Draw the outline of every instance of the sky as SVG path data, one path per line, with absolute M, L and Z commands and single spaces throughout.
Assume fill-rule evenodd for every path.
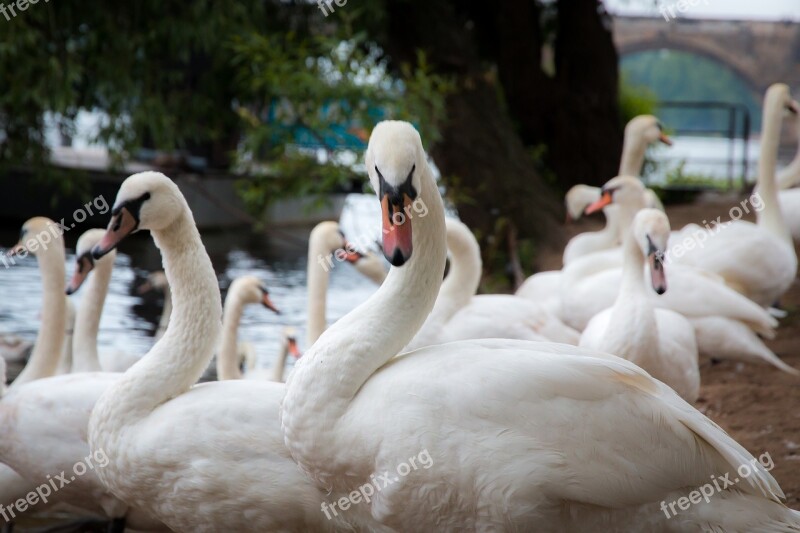
M 800 0 L 683 0 L 688 7 L 685 12 L 679 14 L 680 17 L 691 18 L 759 19 L 800 21 Z M 659 15 L 658 6 L 677 6 L 680 0 L 604 0 L 607 7 L 613 13 L 636 15 Z

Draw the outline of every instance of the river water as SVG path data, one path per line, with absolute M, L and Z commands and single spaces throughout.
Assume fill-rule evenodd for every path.
M 261 306 L 250 306 L 245 310 L 239 332 L 239 340 L 253 343 L 259 358 L 258 366 L 264 368 L 271 366 L 278 354 L 284 326 L 297 327 L 301 349 L 305 349 L 307 237 L 311 227 L 262 233 L 254 233 L 247 230 L 205 232 L 202 237 L 213 263 L 224 296 L 231 281 L 240 275 L 253 274 L 261 278 L 269 289 L 272 300 L 283 314 L 277 315 Z M 162 298 L 154 294 L 139 296 L 137 289 L 149 272 L 161 269 L 160 257 L 147 231 L 130 237 L 120 246 L 102 319 L 98 339 L 99 350 L 144 355 L 153 343 L 153 336 L 161 311 Z M 36 259 L 31 256 L 8 268 L 0 268 L 0 333 L 14 333 L 32 341 L 38 330 L 42 291 Z M 365 300 L 378 287 L 346 263 L 336 264 L 331 273 L 327 304 L 328 323 L 332 323 Z M 359 242 L 369 242 L 378 236 L 379 216 L 375 214 L 378 204 L 373 195 L 350 195 L 341 216 L 342 229 Z M 74 260 L 74 246 L 81 232 L 89 228 L 80 226 L 66 234 L 67 256 L 67 279 L 71 276 Z M 0 252 L 15 244 L 19 234 L 19 227 L 2 227 L 0 231 Z M 82 294 L 80 290 L 70 298 L 79 307 Z

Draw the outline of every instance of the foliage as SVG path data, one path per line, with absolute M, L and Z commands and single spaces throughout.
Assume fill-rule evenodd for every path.
M 649 87 L 632 83 L 627 76 L 623 74 L 620 80 L 619 99 L 619 103 L 621 122 L 623 126 L 636 116 L 643 115 L 656 115 L 658 104 L 658 97 Z
M 386 117 L 412 121 L 427 141 L 435 142 L 441 137 L 437 126 L 444 114 L 444 96 L 451 86 L 445 78 L 432 74 L 423 53 L 418 53 L 416 65 L 400 65 L 401 80 L 388 72 L 382 51 L 362 34 L 348 35 L 317 35 L 302 37 L 291 32 L 284 35 L 251 34 L 234 40 L 234 64 L 246 104 L 239 106 L 238 111 L 246 126 L 239 157 L 240 167 L 249 177 L 239 181 L 239 189 L 249 208 L 257 212 L 265 208 L 270 201 L 286 196 L 319 195 L 336 188 L 346 187 L 354 180 L 356 155 L 363 150 L 369 132 L 378 121 Z

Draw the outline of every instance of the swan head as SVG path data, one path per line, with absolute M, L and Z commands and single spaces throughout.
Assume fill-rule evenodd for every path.
M 664 268 L 664 263 L 670 231 L 670 225 L 667 215 L 661 211 L 656 209 L 647 208 L 638 212 L 633 220 L 632 234 L 637 245 L 647 259 L 651 276 L 651 283 L 653 288 L 659 295 L 666 292 L 667 286 Z
M 297 341 L 297 331 L 295 328 L 286 326 L 283 331 L 283 337 L 285 345 L 287 352 L 295 358 L 299 359 L 302 355 L 299 349 Z
M 235 298 L 244 304 L 260 304 L 279 315 L 280 313 L 271 300 L 268 289 L 259 278 L 250 275 L 246 275 L 235 278 L 228 289 L 228 298 Z
M 67 295 L 70 295 L 77 291 L 86 279 L 91 271 L 95 268 L 95 263 L 111 263 L 113 264 L 116 252 L 113 250 L 102 258 L 95 260 L 92 254 L 92 249 L 101 241 L 105 234 L 105 230 L 99 229 L 90 229 L 82 234 L 77 243 L 76 250 L 75 268 L 71 279 L 66 290 Z
M 625 137 L 631 139 L 641 139 L 647 145 L 659 142 L 669 146 L 672 146 L 672 141 L 663 131 L 663 126 L 656 116 L 650 115 L 639 115 L 630 120 L 625 128 Z
M 644 207 L 645 199 L 645 188 L 640 179 L 632 176 L 617 176 L 606 183 L 601 189 L 601 195 L 600 199 L 589 205 L 585 210 L 585 214 L 591 214 L 596 212 L 611 204 L 616 204 L 630 206 L 640 209 Z
M 161 230 L 172 224 L 187 208 L 179 188 L 170 178 L 159 172 L 148 171 L 129 176 L 121 185 L 112 212 L 112 216 L 104 237 L 94 248 L 93 253 L 95 258 L 101 257 L 113 249 L 128 235 L 141 229 L 150 230 Z
M 371 135 L 365 156 L 365 161 L 370 181 L 380 200 L 382 211 L 382 245 L 384 256 L 395 267 L 402 266 L 412 257 L 412 217 L 410 211 L 421 190 L 421 174 L 424 170 L 426 163 L 420 136 L 416 129 L 409 123 L 400 121 L 383 121 L 376 125 Z
M 571 187 L 565 196 L 565 202 L 567 213 L 567 221 L 580 219 L 587 207 L 601 198 L 601 188 L 592 186 L 579 184 Z
M 18 256 L 23 257 L 29 253 L 35 256 L 38 256 L 46 251 L 50 242 L 61 239 L 63 232 L 57 223 L 50 219 L 45 217 L 33 217 L 25 222 L 22 227 L 20 233 L 19 242 L 8 251 L 9 256 Z
M 791 92 L 789 86 L 784 83 L 775 83 L 769 87 L 766 93 L 764 107 L 765 109 L 769 108 L 784 109 L 795 115 L 800 114 L 800 104 L 792 98 Z

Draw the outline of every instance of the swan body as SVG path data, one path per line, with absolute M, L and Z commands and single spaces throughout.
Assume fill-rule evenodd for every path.
M 445 263 L 444 209 L 417 133 L 409 123 L 380 122 L 372 132 L 365 158 L 370 179 L 381 200 L 384 226 L 383 248 L 394 267 L 379 290 L 366 302 L 331 326 L 302 357 L 289 379 L 280 412 L 286 446 L 299 466 L 321 487 L 348 492 L 391 472 L 406 473 L 390 478 L 368 505 L 374 518 L 393 529 L 409 531 L 527 531 L 642 531 L 708 529 L 752 530 L 761 527 L 800 527 L 800 515 L 780 504 L 782 491 L 763 467 L 732 491 L 667 521 L 658 505 L 708 481 L 712 474 L 735 470 L 738 465 L 756 460 L 722 430 L 666 386 L 623 358 L 566 345 L 501 339 L 463 341 L 428 347 L 397 355 L 433 308 Z M 413 202 L 425 202 L 428 216 L 398 222 L 390 216 Z M 426 453 L 428 467 L 398 469 Z
M 95 406 L 87 428 L 91 452 L 105 451 L 110 463 L 97 472 L 104 485 L 117 497 L 155 516 L 176 531 L 258 530 L 275 531 L 328 531 L 350 527 L 359 517 L 359 510 L 327 520 L 320 504 L 338 495 L 326 495 L 307 480 L 292 459 L 282 441 L 278 416 L 279 403 L 285 392 L 284 384 L 255 380 L 234 380 L 193 386 L 206 367 L 219 340 L 222 306 L 216 278 L 187 203 L 177 186 L 162 173 L 146 172 L 128 177 L 120 188 L 106 235 L 94 249 L 96 258 L 108 252 L 136 228 L 149 230 L 163 255 L 165 270 L 173 295 L 173 313 L 167 332 L 144 357 L 106 390 Z
M 764 119 L 757 189 L 763 209 L 757 210 L 757 224 L 738 220 L 722 223 L 706 241 L 703 247 L 695 247 L 675 260 L 681 263 L 698 267 L 718 274 L 724 278 L 728 284 L 763 306 L 773 305 L 793 282 L 797 271 L 797 261 L 790 233 L 783 218 L 778 200 L 775 179 L 775 169 L 782 114 L 785 109 L 799 110 L 798 104 L 792 100 L 786 84 L 774 84 L 767 91 L 764 102 Z
M 670 386 L 687 402 L 695 402 L 699 394 L 700 380 L 698 361 L 698 349 L 692 324 L 681 315 L 671 310 L 654 308 L 648 295 L 644 280 L 645 256 L 650 260 L 650 270 L 653 281 L 653 289 L 660 293 L 667 289 L 662 259 L 669 235 L 669 223 L 665 214 L 657 210 L 647 209 L 637 214 L 625 245 L 625 260 L 622 285 L 614 305 L 593 317 L 581 335 L 580 346 L 618 355 L 638 365 L 655 377 Z
M 452 258 L 450 271 L 441 286 L 433 310 L 421 329 L 409 345 L 408 349 L 458 340 L 488 338 L 510 338 L 532 340 L 549 340 L 577 344 L 579 334 L 562 323 L 555 315 L 539 304 L 511 295 L 475 295 L 479 285 L 482 272 L 479 244 L 469 228 L 460 221 L 448 218 L 445 223 L 447 248 Z

